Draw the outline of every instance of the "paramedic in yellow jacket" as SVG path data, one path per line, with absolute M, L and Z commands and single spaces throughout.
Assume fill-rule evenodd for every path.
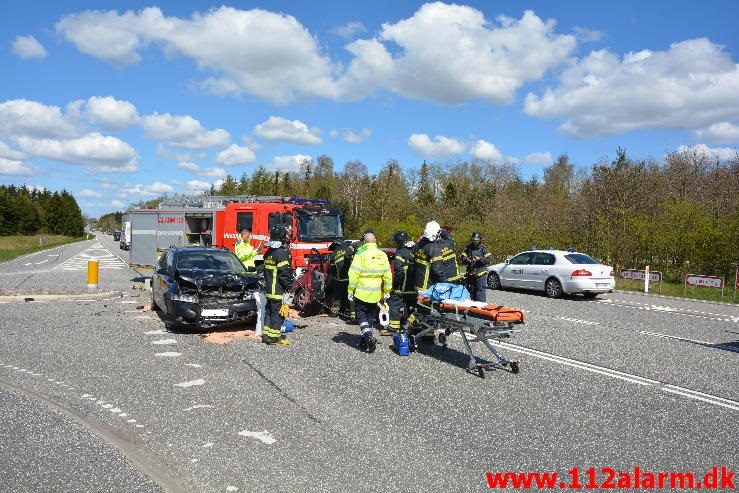
M 251 231 L 248 229 L 242 229 L 234 247 L 234 252 L 246 269 L 250 272 L 255 272 L 256 270 L 255 258 L 259 252 L 259 249 L 252 246 L 250 242 L 251 238 Z
M 392 287 L 392 277 L 389 262 L 386 254 L 377 247 L 375 234 L 371 233 L 366 233 L 363 238 L 364 243 L 355 253 L 349 272 L 348 298 L 354 299 L 356 316 L 362 335 L 360 346 L 362 350 L 371 353 L 376 350 L 376 341 L 372 332 L 372 325 L 379 322 L 379 302 L 389 297 Z

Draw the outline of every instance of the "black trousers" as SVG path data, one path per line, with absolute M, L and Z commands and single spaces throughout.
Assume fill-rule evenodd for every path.
M 392 330 L 399 331 L 409 315 L 409 309 L 416 301 L 416 294 L 405 295 L 392 293 L 388 300 L 390 321 L 390 327 Z
M 348 314 L 351 308 L 348 296 L 348 281 L 334 279 L 333 282 L 332 305 L 334 309 L 338 309 L 340 313 Z
M 356 314 L 356 319 L 363 334 L 369 330 L 370 334 L 372 329 L 375 325 L 379 325 L 379 308 L 376 302 L 374 303 L 365 302 L 356 298 L 355 298 L 354 302 Z
M 282 304 L 282 300 L 278 300 L 267 298 L 265 309 L 265 318 L 263 331 L 263 335 L 273 340 L 279 340 L 281 336 L 281 327 L 284 322 L 284 318 L 279 315 L 279 311 Z
M 473 301 L 477 301 L 486 302 L 486 283 L 487 275 L 480 275 L 472 278 L 468 278 L 467 286 Z

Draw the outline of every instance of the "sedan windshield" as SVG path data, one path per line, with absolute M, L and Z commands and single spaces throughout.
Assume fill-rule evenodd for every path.
M 226 272 L 245 273 L 245 269 L 242 263 L 231 253 L 227 251 L 219 251 L 198 251 L 180 252 L 177 258 L 176 268 L 184 270 L 195 269 L 222 271 Z
M 299 238 L 302 240 L 331 240 L 343 238 L 343 232 L 340 215 L 334 214 L 329 214 L 317 213 L 315 214 L 301 214 L 297 216 Z
M 570 263 L 575 264 L 599 264 L 599 262 L 587 255 L 578 253 L 569 254 L 564 256 Z

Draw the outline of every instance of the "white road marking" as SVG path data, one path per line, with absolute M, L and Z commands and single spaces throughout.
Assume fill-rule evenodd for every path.
M 27 266 L 32 265 L 32 262 L 28 262 L 30 263 L 25 263 L 24 266 Z
M 200 386 L 204 384 L 206 380 L 202 379 L 198 379 L 193 381 L 183 382 L 178 384 L 174 384 L 174 386 L 185 388 L 193 386 Z
M 208 408 L 212 408 L 215 406 L 209 405 L 199 405 L 199 404 L 191 407 L 185 408 L 184 411 L 190 411 L 194 409 Z
M 100 270 L 121 270 L 127 268 L 127 264 L 100 243 L 92 246 L 57 266 L 56 269 L 67 271 L 83 271 L 87 270 L 87 262 L 91 260 L 98 260 Z
M 36 262 L 35 265 L 38 265 L 48 262 L 48 259 L 46 259 L 40 262 Z
M 583 320 L 566 317 L 558 316 L 557 315 L 556 319 L 558 319 L 572 322 L 587 325 L 600 325 L 600 323 L 592 321 Z
M 152 341 L 151 344 L 158 345 L 172 345 L 177 343 L 178 342 L 174 339 L 162 339 L 164 340 Z
M 196 368 L 201 368 L 201 365 L 197 364 L 190 363 L 186 363 L 185 366 L 188 366 Z
M 697 340 L 670 335 L 652 332 L 646 331 L 639 331 L 641 334 L 653 336 L 662 338 L 671 339 L 688 342 L 705 345 L 712 345 L 714 344 L 706 341 Z
M 735 316 L 719 313 L 702 311 L 683 308 L 677 308 L 636 302 L 632 302 L 621 300 L 615 300 L 611 301 L 605 300 L 594 300 L 591 302 L 600 303 L 610 303 L 614 306 L 624 307 L 634 309 L 650 311 L 654 311 L 709 320 L 732 322 L 739 323 L 739 316 Z M 612 303 L 617 302 L 617 304 Z
M 120 301 L 117 303 L 122 304 L 134 304 L 139 302 L 135 300 L 123 300 L 125 301 Z
M 114 408 L 109 409 L 110 412 L 115 413 L 121 413 L 122 409 L 116 407 Z
M 276 439 L 266 430 L 262 432 L 251 432 L 247 430 L 240 431 L 238 434 L 245 437 L 254 438 L 266 444 L 270 445 L 276 442 Z
M 134 419 L 130 419 L 125 422 L 129 423 L 136 423 L 136 420 Z
M 177 357 L 181 356 L 182 353 L 174 352 L 164 352 L 160 353 L 156 353 L 155 356 L 160 357 Z
M 234 486 L 227 486 L 226 489 L 227 492 L 234 492 L 238 491 L 238 488 Z
M 657 387 L 661 391 L 673 393 L 719 406 L 735 410 L 739 410 L 739 402 L 724 398 L 647 378 L 567 358 L 525 347 L 503 342 L 497 341 L 492 343 L 512 351 L 521 353 L 538 358 L 547 360 L 591 372 L 645 386 Z
M 215 445 L 213 444 L 215 443 L 209 442 L 205 444 L 204 443 L 203 448 L 211 448 Z
M 153 330 L 143 333 L 146 335 L 162 335 L 166 333 L 163 330 L 159 329 L 157 330 Z

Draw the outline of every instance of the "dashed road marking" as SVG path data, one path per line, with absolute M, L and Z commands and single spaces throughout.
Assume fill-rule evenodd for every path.
M 196 405 L 183 409 L 185 411 L 190 411 L 194 409 L 208 408 L 212 408 L 215 406 L 209 405 L 203 405 L 197 404 L 199 405 Z
M 151 344 L 158 345 L 173 345 L 177 343 L 178 342 L 174 339 L 162 339 L 164 340 L 152 341 Z
M 182 355 L 182 353 L 174 352 L 164 352 L 160 353 L 156 353 L 155 356 L 160 357 L 178 357 Z
M 244 430 L 238 433 L 238 434 L 245 437 L 252 438 L 256 439 L 268 445 L 270 445 L 276 442 L 276 440 L 266 429 L 262 432 L 252 432 L 248 430 Z
M 193 386 L 200 386 L 206 383 L 204 379 L 198 379 L 196 380 L 174 384 L 174 386 L 184 388 L 192 387 Z
M 660 312 L 709 320 L 732 322 L 739 323 L 739 316 L 731 316 L 726 314 L 711 312 L 682 308 L 678 308 L 667 306 L 621 300 L 605 300 L 593 300 L 594 303 L 599 303 L 608 304 L 612 306 L 624 307 L 634 309 Z
M 93 260 L 99 261 L 99 270 L 121 270 L 127 268 L 127 264 L 100 243 L 95 243 L 90 247 L 59 265 L 56 269 L 67 271 L 83 271 L 87 270 L 88 261 Z

